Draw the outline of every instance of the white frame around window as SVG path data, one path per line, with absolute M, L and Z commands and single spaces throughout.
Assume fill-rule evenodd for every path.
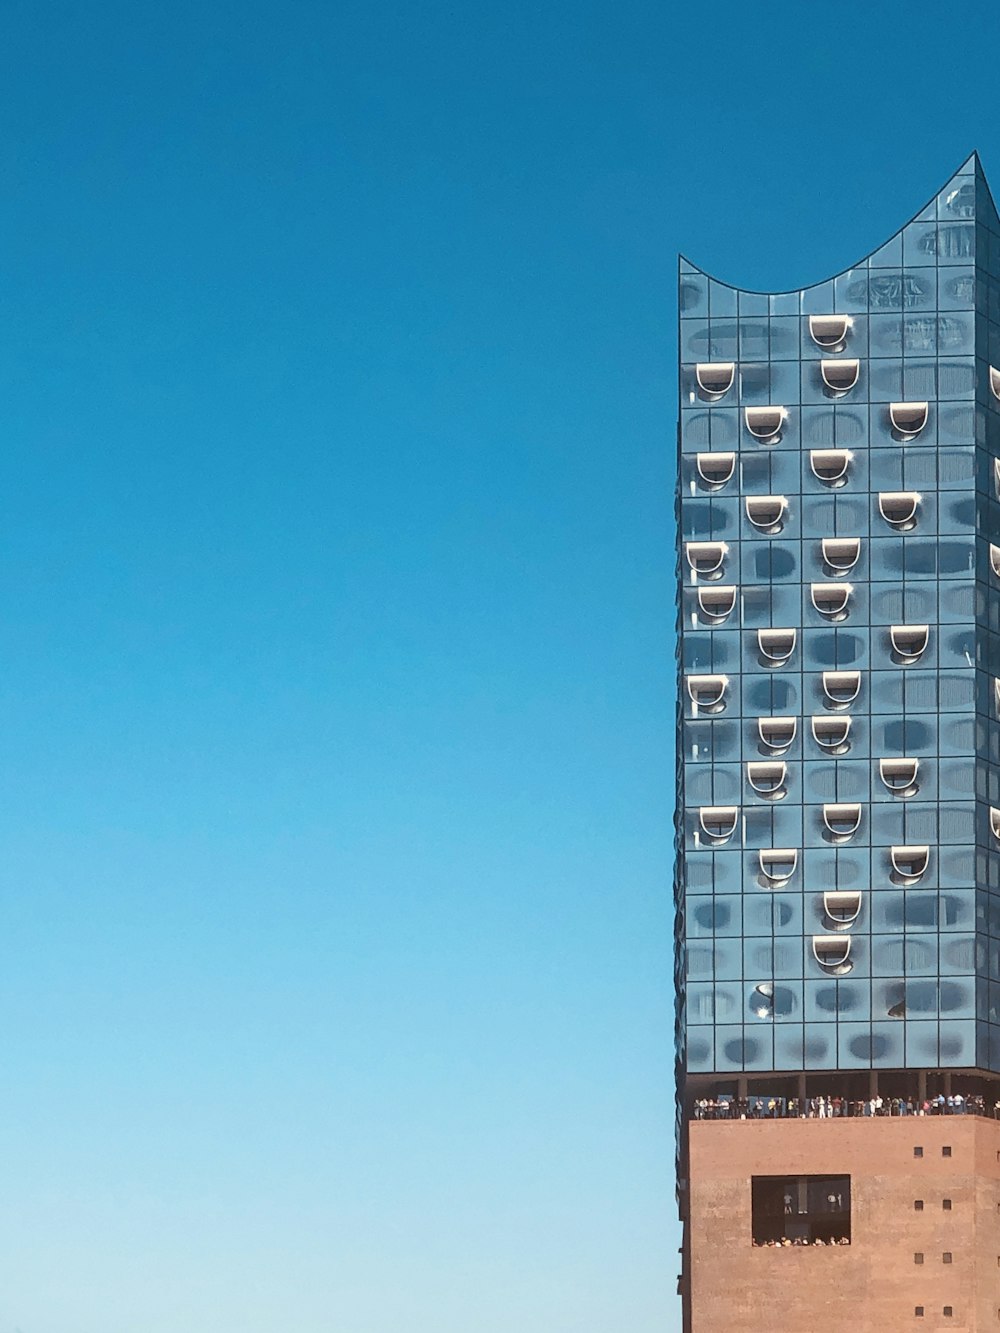
M 719 362 L 717 363 L 698 363 L 695 367 L 696 382 L 701 396 L 711 401 L 719 400 L 731 389 L 735 380 L 736 362 Z
M 853 592 L 853 586 L 849 584 L 833 583 L 811 583 L 810 588 L 810 597 L 814 609 L 829 620 L 842 620 L 847 618 L 849 600 Z
M 903 664 L 911 664 L 919 660 L 928 647 L 929 637 L 929 625 L 894 625 L 889 627 L 889 635 L 892 652 Z
M 773 532 L 781 528 L 788 502 L 785 496 L 767 495 L 769 496 L 746 496 L 745 501 L 745 510 L 748 521 L 755 527 L 762 531 Z
M 761 406 L 744 406 L 744 422 L 749 433 L 757 439 L 766 442 L 776 441 L 788 414 L 785 406 L 773 405 Z
M 837 574 L 845 574 L 855 567 L 860 557 L 861 549 L 861 538 L 830 537 L 821 539 L 821 552 L 823 563 Z
M 898 531 L 907 531 L 916 527 L 917 517 L 917 510 L 921 500 L 919 493 L 903 491 L 899 492 L 878 492 L 878 505 L 880 516 L 889 526 Z
M 989 370 L 989 379 L 991 392 L 995 398 L 1000 399 L 1000 371 L 990 365 Z
M 685 553 L 691 572 L 697 576 L 711 579 L 721 577 L 725 559 L 729 549 L 728 544 L 724 542 L 687 541 L 685 545 Z
M 833 753 L 841 753 L 848 749 L 852 720 L 851 715 L 841 715 L 820 714 L 811 716 L 811 729 L 813 740 L 825 751 Z
M 735 834 L 739 819 L 739 807 L 713 806 L 713 807 L 699 807 L 698 820 L 701 831 L 708 840 L 714 843 L 726 842 Z M 710 829 L 709 825 L 717 826 Z
M 829 971 L 835 971 L 839 975 L 851 969 L 850 957 L 852 938 L 851 934 L 827 935 L 812 935 L 812 953 L 817 964 Z
M 823 911 L 828 920 L 834 923 L 835 927 L 845 931 L 859 918 L 863 900 L 861 891 L 839 890 L 835 891 L 823 891 Z
M 928 419 L 929 405 L 927 401 L 915 402 L 896 402 L 889 405 L 889 417 L 892 428 L 903 439 L 912 439 L 924 429 Z
M 785 795 L 788 775 L 788 766 L 784 761 L 776 760 L 764 760 L 746 762 L 746 779 L 755 793 L 769 800 L 781 799 Z
M 930 846 L 926 845 L 899 845 L 890 848 L 890 862 L 894 873 L 899 879 L 908 883 L 915 882 L 925 874 L 929 863 Z
M 845 449 L 812 449 L 810 453 L 810 466 L 814 476 L 825 485 L 834 487 L 843 485 L 846 481 L 853 454 Z
M 822 817 L 825 827 L 832 837 L 838 841 L 847 841 L 857 833 L 860 827 L 862 806 L 858 803 L 825 803 L 822 807 Z
M 847 393 L 858 384 L 861 362 L 857 359 L 832 359 L 819 362 L 824 386 L 830 394 L 840 397 Z
M 798 850 L 793 848 L 773 848 L 758 850 L 758 859 L 761 875 L 772 883 L 779 884 L 786 884 L 793 876 L 797 868 L 798 860 Z M 788 868 L 778 871 L 767 866 L 780 866 Z
M 758 629 L 757 633 L 758 647 L 761 656 L 772 662 L 783 663 L 790 659 L 795 650 L 797 639 L 797 630 L 793 628 L 784 628 L 771 627 Z M 787 642 L 787 651 L 781 651 Z M 771 646 L 766 646 L 769 641 Z
M 761 717 L 757 718 L 758 736 L 761 744 L 773 753 L 780 753 L 788 750 L 794 742 L 797 731 L 797 718 L 793 716 L 783 716 L 779 717 Z
M 695 458 L 698 475 L 704 485 L 716 489 L 724 487 L 734 476 L 737 459 L 736 451 L 721 451 L 717 452 L 698 452 Z
M 822 672 L 822 687 L 827 700 L 834 709 L 848 708 L 859 696 L 861 684 L 861 672 L 854 670 L 830 670 Z
M 810 315 L 808 319 L 809 335 L 814 343 L 826 351 L 838 351 L 843 348 L 852 324 L 851 316 L 838 314 Z
M 894 796 L 906 797 L 915 794 L 918 789 L 918 778 L 920 762 L 918 758 L 905 757 L 879 758 L 879 776 L 883 784 Z
M 686 681 L 689 698 L 694 708 L 701 712 L 720 712 L 725 708 L 725 698 L 729 683 L 729 676 L 714 674 L 688 675 Z
M 697 589 L 697 598 L 700 614 L 715 624 L 724 620 L 735 610 L 737 591 L 736 585 L 723 585 L 717 584 L 711 587 L 705 587 Z

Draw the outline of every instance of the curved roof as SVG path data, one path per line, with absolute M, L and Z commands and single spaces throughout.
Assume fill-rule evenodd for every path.
M 722 287 L 748 295 L 775 296 L 802 292 L 818 287 L 868 263 L 870 259 L 903 234 L 907 227 L 916 222 L 937 220 L 923 217 L 929 209 L 933 209 L 939 197 L 944 194 L 952 183 L 956 183 L 956 191 L 961 188 L 959 178 L 979 179 L 983 184 L 992 204 L 993 200 L 982 167 L 978 152 L 974 151 L 957 170 L 953 172 L 917 211 L 900 227 L 887 238 L 849 265 L 816 281 L 796 286 L 768 291 L 762 289 L 742 287 L 719 278 L 707 270 L 700 267 L 683 254 L 679 254 L 679 277 L 682 288 L 685 274 L 697 274 Z M 972 212 L 963 219 L 956 215 L 956 220 L 969 220 L 975 217 L 974 203 Z

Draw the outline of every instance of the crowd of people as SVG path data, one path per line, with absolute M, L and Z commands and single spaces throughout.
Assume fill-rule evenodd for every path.
M 846 1235 L 826 1240 L 818 1238 L 810 1240 L 800 1237 L 792 1239 L 787 1238 L 760 1240 L 754 1238 L 752 1242 L 754 1247 L 773 1247 L 810 1246 L 839 1246 L 850 1245 L 850 1240 Z
M 974 1114 L 1000 1119 L 1000 1099 L 990 1104 L 979 1094 L 964 1097 L 961 1093 L 946 1095 L 940 1094 L 926 1099 L 876 1096 L 866 1099 L 819 1096 L 805 1099 L 763 1096 L 704 1098 L 695 1100 L 693 1111 L 695 1120 L 867 1117 L 872 1116 L 916 1116 L 958 1114 Z

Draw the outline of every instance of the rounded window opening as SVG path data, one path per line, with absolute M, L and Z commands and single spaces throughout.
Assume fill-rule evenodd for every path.
M 842 621 L 847 618 L 849 600 L 853 592 L 853 587 L 848 584 L 812 583 L 810 589 L 810 594 L 813 607 L 819 613 L 831 621 Z
M 929 638 L 929 625 L 894 625 L 890 627 L 889 634 L 893 660 L 900 664 L 907 665 L 917 662 L 927 649 Z
M 722 712 L 725 707 L 725 698 L 729 683 L 728 677 L 724 675 L 692 675 L 687 677 L 687 686 L 690 699 L 696 711 L 708 713 Z
M 690 568 L 695 576 L 710 579 L 717 579 L 722 576 L 724 560 L 728 551 L 728 544 L 719 542 L 686 542 L 685 547 L 686 557 Z
M 808 320 L 809 334 L 814 343 L 825 351 L 834 352 L 843 350 L 852 324 L 851 318 L 846 315 L 832 314 L 830 315 L 810 315 Z
M 993 574 L 1000 579 L 1000 546 L 991 543 L 989 547 L 990 564 Z
M 767 887 L 772 887 L 776 884 L 785 884 L 792 878 L 797 867 L 798 859 L 798 850 L 791 848 L 773 848 L 758 850 L 758 862 L 762 878 L 767 881 Z
M 879 513 L 885 522 L 898 531 L 909 531 L 916 527 L 917 512 L 921 497 L 917 492 L 880 492 L 878 498 Z
M 736 830 L 739 812 L 737 807 L 700 807 L 699 812 L 699 825 L 702 833 L 709 842 L 721 843 L 731 839 Z
M 850 960 L 852 940 L 850 935 L 814 935 L 812 939 L 812 950 L 815 961 L 826 971 L 835 975 L 843 975 L 850 971 L 853 965 Z
M 823 895 L 823 908 L 825 916 L 834 929 L 841 930 L 849 928 L 858 918 L 862 904 L 862 895 L 860 891 L 826 891 Z
M 717 585 L 710 588 L 700 588 L 697 593 L 698 606 L 702 618 L 712 623 L 721 623 L 733 612 L 736 602 L 737 588 L 733 585 Z
M 821 553 L 824 564 L 836 574 L 846 574 L 858 563 L 862 544 L 860 538 L 824 538 L 821 542 Z
M 774 532 L 780 531 L 788 502 L 784 496 L 748 496 L 745 501 L 745 510 L 749 522 L 761 531 Z
M 835 842 L 845 842 L 857 834 L 861 820 L 861 805 L 856 803 L 829 803 L 822 806 L 823 824 L 831 840 Z
M 735 452 L 709 452 L 696 454 L 696 469 L 703 485 L 713 489 L 722 489 L 734 476 L 737 456 Z
M 1000 399 L 1000 370 L 998 370 L 991 365 L 989 368 L 989 374 L 990 390 L 995 398 Z
M 923 430 L 927 423 L 929 406 L 928 402 L 899 402 L 889 404 L 889 416 L 891 427 L 898 438 L 905 440 L 912 439 Z
M 757 630 L 759 653 L 766 663 L 779 665 L 789 660 L 793 653 L 796 645 L 796 630 L 792 628 L 769 628 Z
M 842 397 L 857 385 L 860 371 L 860 363 L 858 359 L 832 360 L 820 361 L 820 371 L 827 394 L 834 397 Z
M 996 840 L 1000 841 L 1000 809 L 991 806 L 989 814 L 991 831 L 993 836 Z
M 758 735 L 762 748 L 775 753 L 787 750 L 792 744 L 795 738 L 797 727 L 797 719 L 793 717 L 772 717 L 770 718 L 758 718 Z
M 885 787 L 896 796 L 907 797 L 914 795 L 918 789 L 917 779 L 919 768 L 919 760 L 915 758 L 904 758 L 879 759 L 879 776 Z
M 861 676 L 859 671 L 823 671 L 822 676 L 822 687 L 829 708 L 837 710 L 848 708 L 858 697 L 860 692 Z
M 787 793 L 787 765 L 781 761 L 749 761 L 746 766 L 747 779 L 752 789 L 759 795 L 769 800 L 781 800 Z
M 695 368 L 696 379 L 700 396 L 711 401 L 717 400 L 725 395 L 733 386 L 736 366 L 734 362 L 720 362 L 718 363 L 698 363 Z
M 752 436 L 765 443 L 773 443 L 779 439 L 782 427 L 787 417 L 787 411 L 784 406 L 769 406 L 744 407 L 744 418 L 747 429 Z
M 811 720 L 811 728 L 814 741 L 827 752 L 835 755 L 848 752 L 850 748 L 849 740 L 852 722 L 850 716 L 836 717 L 825 715 L 814 715 Z
M 826 485 L 833 487 L 842 486 L 846 482 L 852 455 L 849 451 L 841 449 L 817 450 L 810 450 L 810 467 L 815 477 Z
M 902 845 L 890 847 L 890 861 L 892 869 L 891 877 L 895 883 L 911 884 L 920 879 L 926 871 L 929 863 L 929 845 Z

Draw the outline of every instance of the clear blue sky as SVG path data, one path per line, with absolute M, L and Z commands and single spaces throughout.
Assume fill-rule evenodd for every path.
M 0 1333 L 670 1333 L 677 1328 L 671 1084 L 672 487 L 675 251 L 746 286 L 790 286 L 821 278 L 886 238 L 976 146 L 998 181 L 997 16 L 925 6 L 700 5 L 679 19 L 662 3 L 373 4 L 368 0 L 60 4 L 11 0 L 0 11 L 0 610 L 2 662 L 0 1069 Z

